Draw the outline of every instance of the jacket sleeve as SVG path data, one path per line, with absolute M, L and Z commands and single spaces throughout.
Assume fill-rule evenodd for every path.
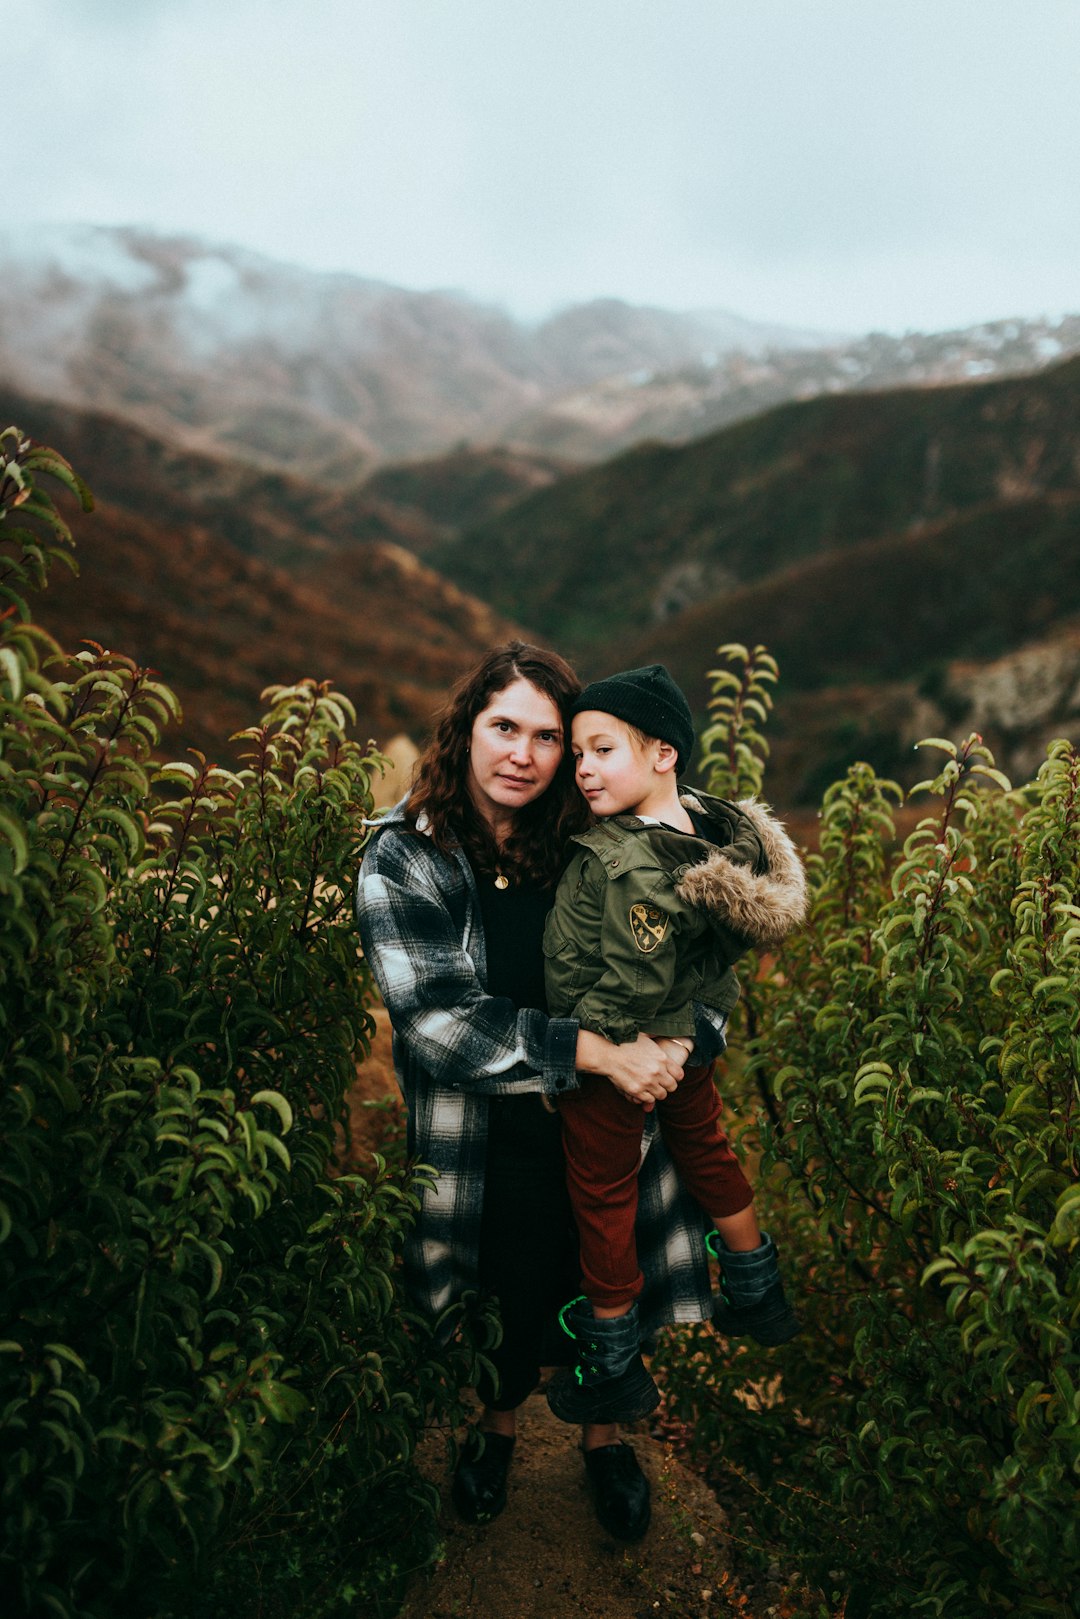
M 728 1014 L 695 1000 L 692 1007 L 694 1019 L 694 1048 L 688 1060 L 695 1066 L 705 1066 L 719 1058 L 727 1050 L 727 1031 L 729 1020 Z
M 604 878 L 602 937 L 604 970 L 573 1008 L 582 1026 L 620 1044 L 634 1040 L 639 1032 L 654 1033 L 654 1022 L 663 1009 L 664 1032 L 694 1035 L 695 1017 L 689 993 L 681 1000 L 677 992 L 678 935 L 686 912 L 667 877 L 651 868 L 630 871 L 618 878 Z
M 537 1092 L 556 1094 L 577 1087 L 575 1062 L 578 1021 L 552 1018 L 537 1009 L 517 1009 L 509 999 L 487 995 L 448 911 L 431 854 L 420 838 L 389 828 L 378 835 L 364 856 L 357 887 L 356 912 L 364 953 L 381 992 L 395 1030 L 412 1055 L 436 1083 L 491 1095 Z

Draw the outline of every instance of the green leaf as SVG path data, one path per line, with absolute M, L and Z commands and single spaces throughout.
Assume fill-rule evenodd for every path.
M 43 1345 L 45 1353 L 56 1356 L 69 1362 L 82 1372 L 86 1373 L 87 1369 L 85 1362 L 75 1351 L 65 1344 L 50 1342 Z
M 283 1132 L 289 1132 L 293 1126 L 293 1111 L 288 1101 L 280 1092 L 273 1090 L 259 1090 L 252 1095 L 251 1104 L 264 1103 L 274 1109 L 280 1119 Z
M 21 823 L 4 810 L 0 810 L 0 833 L 7 841 L 12 848 L 14 859 L 14 872 L 18 874 L 25 870 L 29 859 L 29 847 L 25 831 Z
M 0 647 L 0 665 L 6 673 L 11 687 L 11 700 L 17 703 L 23 694 L 23 663 L 12 647 Z
M 285 1423 L 293 1423 L 308 1409 L 309 1403 L 308 1398 L 297 1390 L 279 1382 L 268 1381 L 256 1384 L 256 1394 L 269 1413 L 275 1420 Z

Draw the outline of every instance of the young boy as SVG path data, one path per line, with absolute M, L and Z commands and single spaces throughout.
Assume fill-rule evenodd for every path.
M 694 1000 L 730 1014 L 740 992 L 731 964 L 749 946 L 774 947 L 805 915 L 807 885 L 798 855 L 782 828 L 759 806 L 678 791 L 677 777 L 689 762 L 695 735 L 687 701 L 662 665 L 654 665 L 610 676 L 585 688 L 573 707 L 572 741 L 578 785 L 600 821 L 575 839 L 578 848 L 560 882 L 544 937 L 548 1009 L 622 1044 L 644 1033 L 677 1040 L 690 1056 L 694 1034 Z M 577 1367 L 553 1375 L 547 1402 L 566 1422 L 626 1422 L 645 1416 L 659 1401 L 656 1385 L 641 1361 L 637 1303 L 643 1285 L 634 1236 L 644 1111 L 603 1077 L 582 1076 L 581 1089 L 559 1099 L 569 1190 L 579 1234 L 584 1295 L 559 1312 L 579 1357 Z M 765 1344 L 785 1343 L 800 1326 L 784 1295 L 773 1243 L 757 1226 L 752 1191 L 726 1139 L 710 1067 L 687 1067 L 677 1089 L 655 1105 L 659 1128 L 682 1181 L 715 1228 L 705 1240 L 722 1265 L 723 1291 L 712 1320 L 727 1336 L 748 1332 Z

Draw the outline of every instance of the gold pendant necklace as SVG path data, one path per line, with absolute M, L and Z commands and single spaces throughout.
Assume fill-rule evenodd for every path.
M 500 890 L 506 890 L 509 886 L 509 880 L 502 872 L 497 872 L 494 881 L 494 886 Z

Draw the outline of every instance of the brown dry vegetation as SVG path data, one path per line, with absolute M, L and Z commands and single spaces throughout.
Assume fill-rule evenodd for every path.
M 99 505 L 93 514 L 74 516 L 61 500 L 75 531 L 79 578 L 57 573 L 35 607 L 39 621 L 67 647 L 89 638 L 155 669 L 180 697 L 185 719 L 165 740 L 171 751 L 190 745 L 220 759 L 226 737 L 260 718 L 262 689 L 306 678 L 329 679 L 356 704 L 360 729 L 382 742 L 403 731 L 420 734 L 451 684 L 486 647 L 513 634 L 513 626 L 418 561 L 412 550 L 385 537 L 389 526 L 358 497 L 352 513 L 344 497 L 212 458 L 190 455 L 122 423 L 7 395 L 0 411 L 33 436 L 58 447 L 92 486 Z
M 372 1010 L 375 1026 L 369 1055 L 358 1062 L 356 1080 L 346 1098 L 349 1124 L 347 1142 L 343 1142 L 338 1164 L 342 1171 L 367 1173 L 372 1153 L 383 1151 L 389 1137 L 403 1129 L 404 1111 L 391 1057 L 391 1031 L 389 1017 L 384 1008 L 379 1007 Z

